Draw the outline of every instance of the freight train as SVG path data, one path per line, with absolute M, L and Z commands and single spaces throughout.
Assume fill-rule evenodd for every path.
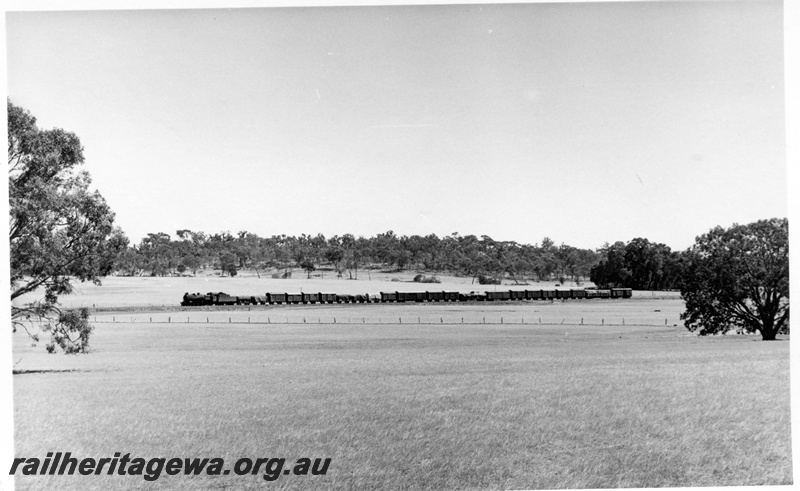
M 395 303 L 418 302 L 445 302 L 535 300 L 584 299 L 600 298 L 604 299 L 631 298 L 632 288 L 613 288 L 607 289 L 534 290 L 511 290 L 476 292 L 465 293 L 454 291 L 394 292 L 380 292 L 380 294 L 343 294 L 318 292 L 308 293 L 266 293 L 262 295 L 238 296 L 229 295 L 223 292 L 195 293 L 184 293 L 181 306 L 235 305 L 311 304 L 356 303 Z

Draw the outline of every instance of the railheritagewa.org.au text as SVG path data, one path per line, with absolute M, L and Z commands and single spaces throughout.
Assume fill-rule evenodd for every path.
M 28 476 L 41 475 L 118 475 L 139 476 L 147 481 L 156 481 L 163 475 L 171 476 L 180 475 L 207 475 L 211 476 L 238 475 L 260 475 L 265 481 L 273 481 L 282 476 L 318 476 L 327 474 L 332 458 L 300 458 L 293 462 L 287 462 L 287 458 L 238 458 L 232 466 L 228 466 L 223 458 L 217 457 L 206 458 L 195 457 L 151 458 L 133 457 L 128 453 L 116 452 L 113 457 L 99 458 L 77 458 L 69 452 L 48 452 L 44 459 L 33 457 L 23 457 L 15 458 L 9 472 L 10 476 L 19 474 Z

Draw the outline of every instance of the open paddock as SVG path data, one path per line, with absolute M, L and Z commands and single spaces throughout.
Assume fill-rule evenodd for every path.
M 17 374 L 14 378 L 16 456 L 42 456 L 51 450 L 69 451 L 78 456 L 103 457 L 121 452 L 143 457 L 224 457 L 228 466 L 239 457 L 332 458 L 326 476 L 283 476 L 269 485 L 285 488 L 362 489 L 446 489 L 659 487 L 791 484 L 789 342 L 760 342 L 751 336 L 694 337 L 681 326 L 645 326 L 647 319 L 677 318 L 682 306 L 679 301 L 633 301 L 540 303 L 290 306 L 260 310 L 156 312 L 152 316 L 189 315 L 202 323 L 98 322 L 90 356 L 47 355 L 41 345 L 33 349 L 22 331 L 13 335 Z M 261 476 L 165 476 L 151 484 L 138 476 L 17 476 L 17 485 L 25 489 L 262 488 L 266 483 Z M 228 324 L 224 318 L 205 321 L 204 316 L 249 315 L 260 320 L 274 312 L 291 317 L 307 314 L 370 319 L 362 324 Z M 465 325 L 376 323 L 385 316 L 465 318 Z M 624 325 L 561 325 L 560 318 L 574 320 L 591 315 L 632 319 Z M 519 318 L 536 314 L 550 320 L 542 324 L 480 323 L 484 316 Z

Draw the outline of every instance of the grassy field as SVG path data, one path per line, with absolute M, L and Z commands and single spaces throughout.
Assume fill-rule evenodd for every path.
M 80 457 L 111 457 L 116 451 L 142 457 L 224 457 L 229 467 L 237 458 L 285 457 L 288 465 L 301 457 L 332 458 L 327 476 L 283 476 L 268 484 L 261 476 L 162 476 L 152 484 L 136 476 L 16 476 L 21 489 L 255 488 L 422 489 L 578 488 L 791 484 L 789 342 L 761 342 L 759 336 L 694 337 L 676 322 L 682 306 L 679 300 L 627 300 L 478 304 L 356 305 L 161 312 L 102 312 L 97 327 L 90 356 L 46 355 L 42 346 L 32 348 L 23 332 L 14 333 L 14 358 L 21 373 L 14 376 L 16 456 L 43 457 L 48 451 L 69 451 Z M 128 294 L 129 304 L 146 305 L 158 289 L 147 286 Z M 263 323 L 272 316 L 289 318 L 293 324 Z M 576 325 L 588 318 L 605 319 L 606 325 Z M 350 318 L 352 324 L 319 324 L 333 318 Z M 464 324 L 436 324 L 464 317 Z

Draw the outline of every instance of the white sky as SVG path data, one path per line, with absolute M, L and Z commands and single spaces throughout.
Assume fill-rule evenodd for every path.
M 784 95 L 783 8 L 781 2 L 600 3 L 172 10 L 6 12 L 8 94 L 12 102 L 31 111 L 42 128 L 60 127 L 78 134 L 85 148 L 86 168 L 134 244 L 150 231 L 170 233 L 186 228 L 211 233 L 246 230 L 265 236 L 276 234 L 373 235 L 393 229 L 397 235 L 462 233 L 537 244 L 545 236 L 578 247 L 597 248 L 608 242 L 643 237 L 683 250 L 709 228 L 787 215 Z

